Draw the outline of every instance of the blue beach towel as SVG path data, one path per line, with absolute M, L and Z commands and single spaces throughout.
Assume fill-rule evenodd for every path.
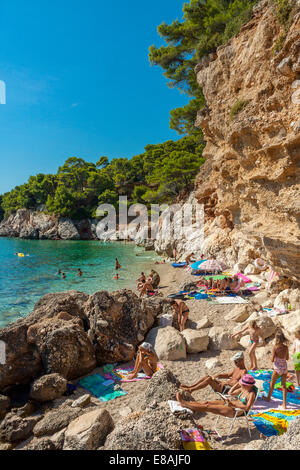
M 120 390 L 114 390 L 115 383 L 113 383 L 106 385 L 105 382 L 108 382 L 106 378 L 98 374 L 94 374 L 89 376 L 82 379 L 77 383 L 81 386 L 90 392 L 100 400 L 100 401 L 105 402 L 110 401 L 120 396 L 126 395 L 127 392 Z

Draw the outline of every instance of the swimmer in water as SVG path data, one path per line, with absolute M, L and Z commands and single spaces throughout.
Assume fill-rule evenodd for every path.
M 62 274 L 61 268 L 60 270 L 59 268 L 58 275 Z
M 120 278 L 119 274 L 117 273 L 114 277 L 115 280 L 119 280 Z
M 62 273 L 62 279 L 66 279 L 66 274 L 64 273 Z
M 83 274 L 80 268 L 77 269 L 78 273 L 78 276 L 82 276 Z

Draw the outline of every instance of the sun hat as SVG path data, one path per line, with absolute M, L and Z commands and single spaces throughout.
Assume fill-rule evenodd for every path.
M 241 385 L 252 386 L 256 384 L 255 380 L 251 375 L 247 374 L 243 376 L 242 379 L 241 378 L 239 382 Z
M 232 359 L 234 362 L 244 358 L 244 354 L 241 350 L 240 352 L 237 352 L 232 358 Z

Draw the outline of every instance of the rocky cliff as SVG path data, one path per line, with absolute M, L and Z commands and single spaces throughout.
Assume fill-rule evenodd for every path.
M 93 219 L 87 219 L 79 221 L 73 221 L 67 218 L 59 218 L 41 211 L 33 211 L 25 209 L 21 209 L 11 215 L 0 223 L 0 236 L 9 237 L 18 237 L 26 239 L 46 239 L 53 240 L 57 239 L 70 240 L 88 240 L 97 239 L 96 228 L 99 220 Z
M 251 21 L 243 26 L 238 36 L 197 65 L 195 71 L 206 100 L 206 107 L 198 113 L 196 125 L 202 128 L 207 142 L 204 154 L 206 161 L 196 179 L 195 194 L 198 202 L 205 205 L 205 239 L 202 249 L 206 254 L 223 258 L 231 264 L 238 262 L 245 266 L 258 256 L 266 257 L 274 268 L 294 279 L 300 279 L 300 196 L 299 192 L 300 126 L 300 3 L 296 2 L 292 21 L 281 49 L 278 53 L 274 54 L 274 47 L 282 33 L 282 29 L 274 15 L 272 2 L 262 1 L 256 7 Z

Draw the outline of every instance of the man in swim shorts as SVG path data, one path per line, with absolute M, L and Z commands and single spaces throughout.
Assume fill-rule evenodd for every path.
M 231 372 L 227 373 L 219 374 L 213 377 L 208 375 L 200 379 L 196 384 L 188 386 L 181 384 L 181 389 L 191 392 L 202 389 L 210 385 L 214 391 L 224 394 L 228 394 L 232 387 L 234 387 L 245 374 L 247 374 L 247 370 L 244 361 L 244 356 L 243 352 L 238 352 L 232 359 L 236 367 Z M 227 379 L 226 382 L 218 380 L 220 379 Z

